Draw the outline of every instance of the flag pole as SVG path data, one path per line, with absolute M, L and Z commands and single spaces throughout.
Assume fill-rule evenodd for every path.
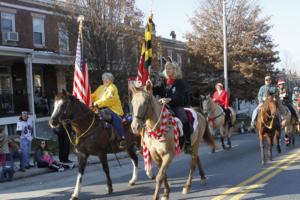
M 77 19 L 77 21 L 79 24 L 79 31 L 81 43 L 81 56 L 84 56 L 82 55 L 83 53 L 83 38 L 82 29 L 83 25 L 84 17 L 83 15 L 79 15 Z

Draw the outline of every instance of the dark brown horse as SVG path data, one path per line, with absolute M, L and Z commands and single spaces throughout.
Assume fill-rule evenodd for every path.
M 262 164 L 265 164 L 266 158 L 265 160 L 264 147 L 265 147 L 264 142 L 264 138 L 266 138 L 268 145 L 268 156 L 269 160 L 272 160 L 272 149 L 274 140 L 277 146 L 277 152 L 279 153 L 281 152 L 280 143 L 280 126 L 279 121 L 280 120 L 276 119 L 277 105 L 276 99 L 271 95 L 268 95 L 265 101 L 261 107 L 258 114 L 256 126 L 257 127 L 259 139 L 260 143 L 261 157 Z
M 112 140 L 112 129 L 105 127 L 105 122 L 99 119 L 98 116 L 82 103 L 73 96 L 61 94 L 56 96 L 54 106 L 54 110 L 51 116 L 49 123 L 52 128 L 59 126 L 59 124 L 69 123 L 71 125 L 75 135 L 75 142 L 74 146 L 77 153 L 79 165 L 78 174 L 75 188 L 73 193 L 71 199 L 78 199 L 83 174 L 89 155 L 96 155 L 100 158 L 107 180 L 108 194 L 113 192 L 112 182 L 110 176 L 107 155 L 109 153 L 116 153 L 122 151 L 118 146 L 118 142 L 116 140 Z M 134 166 L 132 178 L 129 182 L 129 185 L 134 185 L 138 178 L 138 158 L 134 151 L 135 137 L 129 130 L 129 126 L 125 127 L 126 137 L 128 145 L 126 151 Z

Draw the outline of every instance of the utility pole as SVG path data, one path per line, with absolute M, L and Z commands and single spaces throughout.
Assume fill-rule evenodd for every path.
M 227 60 L 227 34 L 226 17 L 226 0 L 223 0 L 223 39 L 224 45 L 223 43 L 224 65 L 224 82 L 225 90 L 228 91 L 228 77 Z

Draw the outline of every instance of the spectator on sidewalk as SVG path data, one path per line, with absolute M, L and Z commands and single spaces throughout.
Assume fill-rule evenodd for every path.
M 18 143 L 12 138 L 11 137 L 8 141 L 8 145 L 9 151 L 11 155 L 13 160 L 19 159 L 20 165 L 19 171 L 25 172 L 25 168 L 23 159 L 23 155 L 20 147 Z
M 69 160 L 70 144 L 70 142 L 66 132 L 62 125 L 57 128 L 53 129 L 54 133 L 56 134 L 58 138 L 59 156 L 59 161 L 65 163 L 71 163 L 73 162 Z M 71 131 L 72 131 L 70 127 L 67 127 L 69 132 L 71 133 Z
M 17 123 L 17 130 L 16 128 L 17 133 L 20 137 L 20 145 L 21 151 L 23 155 L 23 160 L 22 158 L 23 163 L 22 166 L 23 166 L 27 169 L 29 169 L 31 167 L 33 167 L 34 166 L 30 164 L 30 158 L 32 139 L 32 132 L 33 134 L 32 121 L 30 117 L 29 117 L 27 112 L 25 111 L 23 111 Z
M 8 145 L 8 138 L 4 131 L 4 128 L 0 126 L 0 182 L 12 180 L 14 172 L 14 170 L 11 156 L 9 152 Z
M 61 172 L 65 170 L 64 169 L 68 168 L 72 168 L 75 166 L 73 165 L 69 165 L 61 163 L 62 162 L 55 161 L 52 155 L 48 150 L 47 144 L 46 141 L 42 140 L 39 146 L 35 152 L 35 159 L 38 168 L 45 168 L 47 167 L 55 171 Z

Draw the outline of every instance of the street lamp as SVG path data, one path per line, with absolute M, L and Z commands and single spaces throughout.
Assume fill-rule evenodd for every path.
M 224 41 L 223 46 L 224 62 L 224 82 L 225 90 L 228 91 L 228 78 L 227 61 L 227 38 L 226 33 L 227 29 L 226 24 L 226 0 L 223 0 L 223 43 Z

